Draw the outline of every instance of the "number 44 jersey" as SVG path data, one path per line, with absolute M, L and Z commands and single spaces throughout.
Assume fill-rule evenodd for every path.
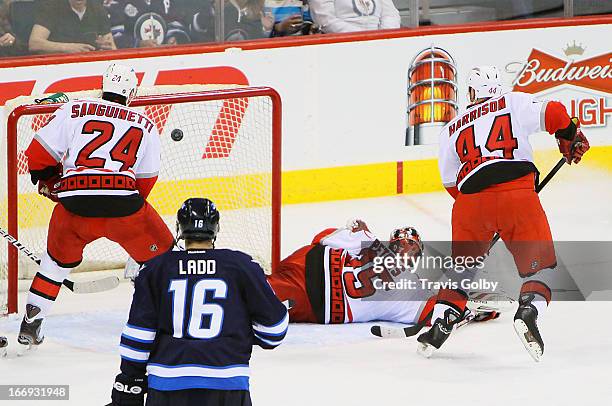
M 442 128 L 439 140 L 439 168 L 444 186 L 448 188 L 457 187 L 463 193 L 475 193 L 489 186 L 513 180 L 537 170 L 533 162 L 533 151 L 528 139 L 529 135 L 546 129 L 545 120 L 546 102 L 536 101 L 531 95 L 518 92 L 511 92 L 495 98 L 491 98 L 481 103 L 472 105 L 462 114 Z
M 37 133 L 26 151 L 30 171 L 42 171 L 46 168 L 55 167 L 59 161 L 63 163 L 63 172 L 61 181 L 57 187 L 58 197 L 64 204 L 77 203 L 77 214 L 91 216 L 87 211 L 89 205 L 101 202 L 107 207 L 114 205 L 119 208 L 117 216 L 130 214 L 142 206 L 141 194 L 145 198 L 157 179 L 160 165 L 160 141 L 157 127 L 146 115 L 123 105 L 100 99 L 82 99 L 68 102 L 54 112 L 46 124 Z
M 144 376 L 146 370 L 149 388 L 163 391 L 202 388 L 226 390 L 249 390 L 249 361 L 253 344 L 269 350 L 279 345 L 285 336 L 288 325 L 287 309 L 276 297 L 266 279 L 262 268 L 249 256 L 243 253 L 226 249 L 212 249 L 203 251 L 169 251 L 144 264 L 135 282 L 135 290 L 128 321 L 121 338 L 121 371 L 130 376 Z

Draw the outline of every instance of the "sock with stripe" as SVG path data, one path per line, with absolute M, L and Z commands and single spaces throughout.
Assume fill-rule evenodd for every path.
M 552 298 L 552 292 L 547 282 L 548 282 L 555 276 L 555 270 L 552 268 L 546 268 L 529 277 L 526 277 L 520 291 L 520 296 L 527 295 L 533 295 L 534 299 L 530 302 L 538 310 L 538 317 L 540 317 L 545 311 Z
M 41 260 L 41 266 L 40 270 L 33 279 L 28 295 L 27 303 L 38 307 L 40 311 L 34 318 L 34 320 L 44 318 L 50 310 L 59 293 L 63 281 L 73 268 L 67 268 L 59 267 L 46 253 Z

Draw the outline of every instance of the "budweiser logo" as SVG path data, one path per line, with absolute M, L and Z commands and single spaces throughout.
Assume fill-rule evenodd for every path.
M 612 52 L 580 61 L 568 60 L 563 60 L 545 53 L 536 49 L 533 49 L 526 63 L 521 70 L 513 83 L 515 91 L 521 91 L 531 93 L 535 93 L 564 84 L 571 84 L 599 91 L 612 92 Z

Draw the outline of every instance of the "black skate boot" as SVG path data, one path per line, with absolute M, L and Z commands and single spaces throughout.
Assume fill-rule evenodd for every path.
M 30 349 L 32 346 L 36 346 L 42 343 L 44 339 L 40 332 L 43 319 L 34 320 L 35 316 L 40 313 L 40 308 L 30 304 L 26 304 L 26 313 L 20 327 L 20 331 L 17 339 L 18 343 L 25 347 L 24 350 Z
M 427 358 L 431 356 L 435 350 L 439 349 L 448 338 L 456 325 L 464 319 L 463 315 L 453 308 L 447 308 L 443 318 L 439 318 L 435 321 L 430 329 L 426 332 L 418 336 L 417 340 L 419 343 L 417 350 L 418 353 Z
M 514 327 L 517 334 L 525 347 L 533 359 L 537 362 L 541 360 L 544 350 L 544 344 L 538 329 L 537 322 L 538 311 L 532 303 L 534 296 L 533 294 L 523 294 L 519 300 L 519 306 L 514 318 Z
M 6 337 L 0 336 L 0 358 L 6 357 L 7 353 L 8 341 Z

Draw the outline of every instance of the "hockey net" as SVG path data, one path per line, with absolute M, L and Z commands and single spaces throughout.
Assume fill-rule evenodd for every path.
M 247 88 L 207 85 L 139 88 L 139 96 L 130 105 L 148 116 L 160 130 L 162 149 L 159 179 L 148 200 L 163 218 L 174 235 L 177 209 L 188 197 L 209 197 L 221 211 L 220 230 L 217 240 L 217 247 L 237 249 L 252 255 L 269 272 L 279 259 L 280 206 L 281 108 L 279 95 L 271 88 Z M 27 170 L 27 159 L 23 153 L 36 133 L 59 105 L 32 105 L 34 97 L 22 97 L 6 103 L 7 129 L 6 137 L 0 148 L 0 155 L 8 165 L 0 170 L 0 227 L 16 238 L 39 258 L 46 249 L 47 227 L 54 203 L 37 194 L 36 186 L 31 183 Z M 3 240 L 0 244 L 0 314 L 16 312 L 18 279 L 31 279 L 39 267 Z M 101 238 L 86 247 L 83 262 L 75 271 L 105 270 L 124 267 L 128 255 L 117 244 Z M 71 100 L 99 96 L 99 91 L 68 93 Z

